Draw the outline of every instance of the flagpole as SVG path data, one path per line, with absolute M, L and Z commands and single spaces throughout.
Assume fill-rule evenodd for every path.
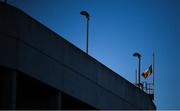
M 154 67 L 155 63 L 155 56 L 153 51 L 153 92 L 152 92 L 154 95 L 154 73 L 155 65 Z

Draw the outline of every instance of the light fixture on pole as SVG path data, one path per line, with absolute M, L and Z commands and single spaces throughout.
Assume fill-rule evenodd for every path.
M 138 85 L 140 89 L 140 72 L 141 60 L 141 55 L 137 52 L 136 51 L 133 55 L 133 56 L 138 58 Z
M 86 39 L 86 52 L 88 55 L 88 40 L 89 28 L 89 24 L 90 16 L 88 12 L 86 11 L 81 11 L 80 14 L 86 17 L 87 21 L 87 26 Z

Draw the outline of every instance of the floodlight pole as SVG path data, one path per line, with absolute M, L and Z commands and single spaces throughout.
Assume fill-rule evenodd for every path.
M 86 35 L 86 52 L 88 55 L 88 45 L 89 39 L 88 41 L 89 37 L 88 38 L 89 34 L 89 26 L 90 16 L 88 12 L 86 11 L 81 11 L 80 14 L 86 17 L 87 21 Z
M 135 71 L 135 86 L 137 83 L 137 68 Z
M 87 33 L 86 38 L 86 51 L 88 55 L 88 48 L 89 44 L 88 46 L 89 36 L 88 38 L 89 32 L 89 16 L 87 19 L 87 31 L 86 35 Z
M 135 52 L 133 55 L 133 56 L 138 58 L 138 85 L 140 89 L 140 71 L 141 67 L 140 69 L 141 63 L 141 55 L 139 53 Z

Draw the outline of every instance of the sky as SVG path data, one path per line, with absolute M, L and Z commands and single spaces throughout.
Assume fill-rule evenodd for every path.
M 96 59 L 132 83 L 135 83 L 135 69 L 137 69 L 138 63 L 137 59 L 131 55 L 135 52 L 138 52 L 142 55 L 141 72 L 148 68 L 152 63 L 152 54 L 155 53 L 155 98 L 154 102 L 156 105 L 157 109 L 180 109 L 180 70 L 180 0 L 7 0 L 8 3 L 19 8 L 67 40 L 85 52 L 86 44 L 86 18 L 80 15 L 80 11 L 85 10 L 89 12 L 90 16 L 89 43 L 89 55 Z M 146 80 L 142 78 L 142 81 L 151 81 L 152 75 Z

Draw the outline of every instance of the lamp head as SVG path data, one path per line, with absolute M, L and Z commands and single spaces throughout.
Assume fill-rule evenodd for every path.
M 88 20 L 90 16 L 88 12 L 86 11 L 81 11 L 80 14 L 84 16 L 86 16 L 86 17 Z
M 135 57 L 141 58 L 140 57 L 142 56 L 137 52 L 136 52 L 132 55 Z

